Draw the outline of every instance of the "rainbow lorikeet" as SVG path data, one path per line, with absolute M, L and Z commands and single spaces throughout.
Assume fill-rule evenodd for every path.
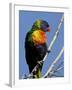
M 43 20 L 39 20 L 35 21 L 30 31 L 26 34 L 25 43 L 25 54 L 27 63 L 29 68 L 29 72 L 31 73 L 34 68 L 38 63 L 40 61 L 42 61 L 46 53 L 47 51 L 48 53 L 47 47 L 46 40 L 47 42 L 46 32 L 49 32 L 50 30 L 49 24 L 45 21 Z M 35 73 L 34 74 L 35 77 L 33 78 L 40 78 L 41 76 L 41 72 L 43 64 L 39 65 L 39 66 Z

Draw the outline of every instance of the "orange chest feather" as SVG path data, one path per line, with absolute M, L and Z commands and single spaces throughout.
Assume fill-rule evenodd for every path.
M 42 30 L 37 30 L 33 32 L 32 35 L 32 39 L 33 41 L 36 45 L 45 43 L 47 38 L 46 37 L 45 31 L 44 33 Z

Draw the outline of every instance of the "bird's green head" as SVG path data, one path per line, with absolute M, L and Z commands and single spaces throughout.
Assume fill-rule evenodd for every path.
M 45 32 L 49 32 L 50 30 L 50 28 L 48 22 L 44 21 L 46 20 L 41 20 L 39 19 L 35 21 L 32 27 L 32 30 L 41 30 Z

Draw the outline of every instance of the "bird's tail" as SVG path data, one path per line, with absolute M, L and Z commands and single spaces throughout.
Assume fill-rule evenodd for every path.
M 40 78 L 41 76 L 41 74 L 43 63 L 40 64 L 39 63 L 36 71 L 35 73 L 34 71 L 34 78 Z

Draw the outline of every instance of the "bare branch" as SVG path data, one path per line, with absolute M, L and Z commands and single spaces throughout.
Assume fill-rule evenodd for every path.
M 64 49 L 65 48 L 62 48 L 59 54 L 55 60 L 53 62 L 46 73 L 43 77 L 43 78 L 47 76 L 52 70 L 54 67 L 54 66 L 58 61 L 63 53 Z
M 59 24 L 56 31 L 54 36 L 49 46 L 48 50 L 52 50 L 51 49 L 57 37 L 61 26 L 64 19 L 64 15 L 63 15 Z
M 51 77 L 52 76 L 56 73 L 59 73 L 60 70 L 64 68 L 64 66 L 61 67 L 56 70 L 50 72 L 49 75 L 49 76 L 46 77 Z

